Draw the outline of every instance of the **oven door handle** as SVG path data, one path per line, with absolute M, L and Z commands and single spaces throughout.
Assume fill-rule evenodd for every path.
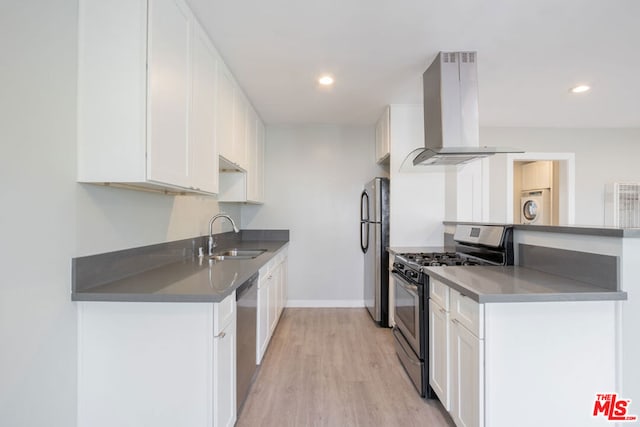
M 396 274 L 393 274 L 398 281 L 397 283 L 399 284 L 409 292 L 410 292 L 416 295 L 418 294 L 418 286 L 409 283 L 402 277 Z

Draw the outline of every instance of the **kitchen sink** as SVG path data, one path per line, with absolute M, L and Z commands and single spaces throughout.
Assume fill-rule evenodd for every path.
M 223 251 L 217 252 L 208 257 L 217 261 L 221 261 L 227 259 L 252 259 L 257 257 L 267 251 L 264 249 L 235 249 L 228 249 Z

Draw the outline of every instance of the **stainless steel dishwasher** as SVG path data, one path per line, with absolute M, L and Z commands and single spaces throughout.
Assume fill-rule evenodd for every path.
M 257 291 L 258 273 L 248 280 L 236 290 L 237 312 L 236 355 L 237 384 L 236 382 L 237 396 L 237 409 L 238 415 L 247 396 L 257 368 L 256 361 L 256 334 L 257 312 Z

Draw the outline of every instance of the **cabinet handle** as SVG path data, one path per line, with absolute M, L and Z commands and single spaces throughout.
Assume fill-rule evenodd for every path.
M 439 311 L 444 314 L 446 313 L 446 310 L 444 308 L 440 308 Z
M 268 279 L 272 279 L 272 275 L 270 274 L 268 277 Z
M 456 319 L 455 318 L 451 319 L 451 322 L 454 324 L 458 325 L 459 323 L 460 322 Z
M 214 336 L 214 338 L 218 338 L 221 339 L 225 337 L 226 335 L 227 334 L 223 331 L 221 332 L 217 335 Z

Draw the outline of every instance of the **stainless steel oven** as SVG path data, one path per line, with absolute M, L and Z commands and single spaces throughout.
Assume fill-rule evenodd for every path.
M 394 278 L 395 286 L 394 292 L 395 296 L 395 321 L 396 325 L 393 330 L 396 352 L 404 368 L 420 395 L 424 397 L 428 391 L 426 370 L 428 365 L 425 363 L 428 357 L 424 343 L 428 342 L 425 338 L 425 300 L 424 285 L 421 281 L 424 276 L 420 272 L 409 269 L 404 269 L 401 264 L 396 264 L 392 273 Z
M 422 291 L 417 284 L 411 283 L 398 274 L 394 273 L 395 289 L 395 320 L 396 324 L 413 349 L 416 354 L 420 355 L 420 331 L 421 327 L 420 322 L 421 297 Z

